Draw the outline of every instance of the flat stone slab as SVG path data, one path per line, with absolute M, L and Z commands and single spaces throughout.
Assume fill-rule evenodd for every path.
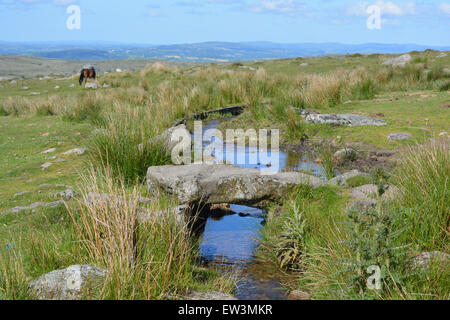
M 64 205 L 64 201 L 60 200 L 59 201 L 51 202 L 37 202 L 30 205 L 21 207 L 22 206 L 15 207 L 2 212 L 0 212 L 0 216 L 1 214 L 12 213 L 17 213 L 26 210 L 32 210 L 41 207 L 51 208 L 55 208 L 61 205 Z
M 209 165 L 205 164 L 191 164 L 193 165 L 149 167 L 147 174 L 147 184 L 149 191 L 157 195 L 158 191 L 162 190 L 176 197 L 180 204 L 195 202 L 200 202 L 208 204 L 217 204 L 228 203 L 245 205 L 263 208 L 265 201 L 275 201 L 283 198 L 294 186 L 305 184 L 316 188 L 325 184 L 322 180 L 313 176 L 297 172 L 282 172 L 271 175 L 265 175 L 256 169 L 248 169 L 222 164 Z
M 341 125 L 352 127 L 361 126 L 383 126 L 387 125 L 386 121 L 355 114 L 315 114 L 311 113 L 306 116 L 305 122 L 311 124 L 326 124 L 342 126 Z
M 403 141 L 411 139 L 413 137 L 410 134 L 406 133 L 393 133 L 388 136 L 388 140 L 391 141 Z

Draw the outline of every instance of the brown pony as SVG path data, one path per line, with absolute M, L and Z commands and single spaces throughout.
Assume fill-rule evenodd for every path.
M 80 86 L 81 86 L 84 80 L 85 78 L 87 83 L 88 78 L 89 79 L 96 79 L 96 73 L 94 68 L 92 67 L 88 68 L 85 68 L 81 70 L 79 81 Z

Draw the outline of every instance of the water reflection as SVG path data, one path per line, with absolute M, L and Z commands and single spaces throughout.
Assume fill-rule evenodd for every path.
M 262 229 L 264 222 L 264 210 L 238 205 L 231 205 L 228 211 L 217 211 L 207 219 L 199 247 L 201 258 L 207 266 L 223 272 L 232 272 L 236 278 L 237 282 L 236 297 L 245 300 L 278 300 L 287 298 L 286 292 L 280 283 L 280 274 L 267 269 L 267 266 L 259 264 L 255 261 L 255 252 L 260 242 Z M 324 178 L 324 169 L 320 166 L 309 160 L 307 156 L 303 156 L 295 153 L 282 151 L 271 153 L 269 157 L 260 157 L 261 151 L 253 147 L 241 147 L 235 146 L 235 152 L 232 164 L 245 168 L 254 168 L 264 171 L 271 167 L 273 159 L 277 160 L 279 164 L 278 171 L 305 171 Z M 214 120 L 204 127 L 203 131 L 216 128 L 219 124 L 219 120 Z M 217 145 L 224 145 L 222 140 L 203 141 L 203 149 L 213 143 Z M 215 157 L 218 163 L 223 163 L 227 158 L 225 152 L 218 158 L 213 151 L 211 155 Z M 249 162 L 251 156 L 257 154 L 258 164 Z M 238 159 L 245 159 L 245 161 L 238 161 Z

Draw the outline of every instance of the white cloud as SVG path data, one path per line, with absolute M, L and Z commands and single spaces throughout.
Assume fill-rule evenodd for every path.
M 445 13 L 448 14 L 450 14 L 450 3 L 442 3 L 439 5 L 439 9 Z
M 301 11 L 305 11 L 306 7 L 302 2 L 294 0 L 260 0 L 256 6 L 250 8 L 250 11 L 260 13 L 266 12 L 273 13 L 286 14 L 290 14 Z
M 347 8 L 347 15 L 358 16 L 368 16 L 368 13 L 366 11 L 369 6 L 372 5 L 378 6 L 381 10 L 381 14 L 386 15 L 398 16 L 407 15 L 412 15 L 416 14 L 416 10 L 414 2 L 405 2 L 401 4 L 394 4 L 393 2 L 381 0 L 377 0 L 375 3 L 363 2 L 359 2 Z

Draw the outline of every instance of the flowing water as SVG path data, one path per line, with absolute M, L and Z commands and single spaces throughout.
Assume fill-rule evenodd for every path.
M 255 252 L 260 242 L 261 233 L 265 220 L 265 214 L 263 210 L 244 206 L 230 204 L 233 214 L 222 216 L 212 216 L 208 218 L 201 239 L 199 247 L 201 259 L 207 267 L 223 272 L 231 273 L 236 278 L 237 284 L 235 295 L 239 300 L 282 300 L 287 298 L 287 293 L 280 283 L 282 275 L 276 271 L 270 271 L 268 267 L 256 261 Z M 318 176 L 324 176 L 323 168 L 311 161 L 305 156 L 301 156 L 295 153 L 278 151 L 269 155 L 273 158 L 277 157 L 279 161 L 279 170 L 295 171 L 300 170 L 307 171 Z M 236 151 L 233 164 L 240 167 L 267 170 L 269 163 L 274 160 L 259 157 L 259 152 L 256 148 L 236 146 Z M 220 124 L 219 120 L 214 120 L 203 128 L 203 132 L 209 129 L 214 129 Z M 258 153 L 258 164 L 248 164 L 251 153 Z M 239 156 L 245 156 L 245 163 L 238 163 Z M 203 141 L 203 148 L 207 147 L 212 141 Z M 214 141 L 219 144 L 224 142 Z M 222 154 L 225 159 L 226 154 Z

